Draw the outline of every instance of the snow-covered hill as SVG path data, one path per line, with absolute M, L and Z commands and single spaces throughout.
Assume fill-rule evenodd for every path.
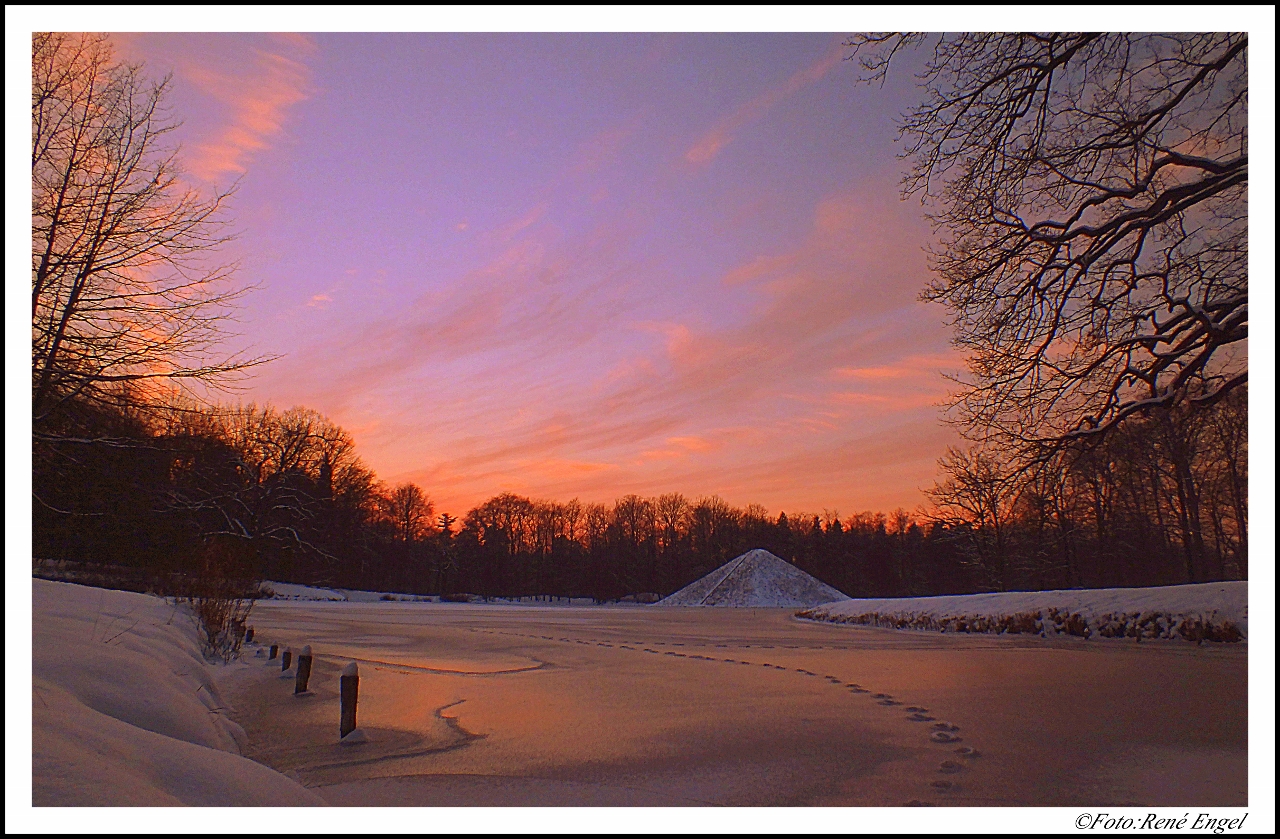
M 660 601 L 658 606 L 790 607 L 811 606 L 845 598 L 842 593 L 765 550 L 755 549 L 738 557 Z

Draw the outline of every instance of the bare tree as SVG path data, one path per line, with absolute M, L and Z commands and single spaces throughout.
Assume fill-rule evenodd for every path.
M 1246 392 L 1241 389 L 1224 401 L 1222 409 L 1213 416 L 1210 434 L 1219 467 L 1219 481 L 1226 485 L 1211 497 L 1216 501 L 1220 500 L 1230 505 L 1233 520 L 1230 529 L 1234 533 L 1237 573 L 1243 578 L 1247 577 L 1248 529 L 1247 515 L 1248 479 L 1248 451 L 1247 438 L 1248 426 Z
M 586 548 L 590 551 L 597 551 L 603 548 L 607 543 L 607 537 L 610 520 L 609 508 L 601 502 L 591 502 L 583 505 L 583 541 Z
M 232 408 L 182 409 L 160 416 L 170 421 L 156 440 L 177 443 L 169 472 L 167 510 L 184 512 L 200 518 L 203 537 L 238 539 L 260 551 L 300 549 L 332 562 L 337 559 L 324 545 L 326 534 L 316 527 L 325 514 L 341 507 L 360 517 L 374 517 L 378 500 L 375 475 L 358 458 L 351 435 L 317 412 L 299 407 L 280 412 L 271 407 L 249 404 Z
M 396 486 L 387 497 L 388 515 L 394 525 L 398 539 L 404 542 L 418 542 L 425 538 L 432 528 L 432 517 L 434 513 L 434 504 L 418 486 L 412 483 L 406 483 Z
M 176 125 L 163 107 L 169 81 L 149 82 L 138 65 L 117 62 L 107 36 L 36 33 L 33 37 L 32 94 L 32 358 L 33 422 L 37 436 L 52 434 L 58 416 L 73 400 L 113 406 L 143 404 L 163 390 L 199 382 L 214 383 L 266 359 L 211 356 L 224 331 L 229 305 L 243 290 L 229 285 L 233 266 L 216 262 L 212 255 L 229 237 L 222 215 L 228 192 L 204 196 L 181 182 L 176 149 L 165 142 Z
M 921 74 L 925 101 L 905 115 L 901 133 L 910 167 L 903 188 L 935 207 L 931 218 L 945 235 L 932 257 L 937 277 L 922 296 L 946 305 L 952 313 L 956 344 L 969 354 L 970 375 L 954 407 L 974 438 L 998 437 L 1039 446 L 1105 433 L 1128 416 L 1181 402 L 1204 407 L 1247 381 L 1247 36 L 1243 34 L 982 33 L 952 35 L 863 35 L 849 40 L 868 80 L 883 77 L 898 50 L 932 43 Z
M 951 447 L 939 464 L 946 477 L 925 493 L 933 503 L 932 519 L 963 538 L 970 552 L 970 560 L 984 572 L 990 585 L 1002 591 L 1007 583 L 1005 566 L 1008 555 L 1009 530 L 1015 516 L 1017 484 L 1001 467 L 1000 460 L 980 450 L 964 451 Z
M 658 496 L 653 503 L 658 525 L 660 548 L 664 553 L 670 551 L 676 544 L 680 534 L 686 530 L 690 507 L 686 498 L 681 493 L 669 493 Z

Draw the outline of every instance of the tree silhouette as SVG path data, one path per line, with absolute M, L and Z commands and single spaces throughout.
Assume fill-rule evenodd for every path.
M 951 310 L 957 345 L 969 354 L 970 375 L 954 407 L 970 436 L 1039 446 L 1104 434 L 1129 416 L 1185 402 L 1194 408 L 1215 402 L 1246 381 L 1247 293 L 1247 36 L 1243 34 L 982 33 L 933 36 L 915 34 L 863 35 L 849 40 L 868 80 L 882 78 L 900 49 L 931 43 L 922 72 L 924 102 L 906 114 L 900 132 L 909 166 L 903 192 L 924 198 L 944 239 L 932 256 L 937 278 L 923 294 Z
M 65 436 L 70 407 L 79 404 L 133 407 L 161 402 L 167 391 L 200 382 L 213 383 L 266 359 L 211 356 L 227 324 L 228 306 L 244 289 L 229 286 L 233 266 L 216 262 L 213 254 L 229 237 L 222 215 L 228 192 L 205 197 L 181 181 L 176 149 L 164 144 L 176 124 L 163 108 L 169 79 L 151 84 L 140 66 L 117 62 L 106 36 L 36 33 L 33 37 L 32 94 L 32 366 L 33 426 L 38 437 Z
M 397 486 L 388 494 L 386 501 L 388 518 L 393 523 L 397 537 L 401 541 L 407 543 L 421 541 L 427 536 L 432 527 L 432 517 L 434 513 L 434 504 L 418 486 L 412 483 L 405 483 Z

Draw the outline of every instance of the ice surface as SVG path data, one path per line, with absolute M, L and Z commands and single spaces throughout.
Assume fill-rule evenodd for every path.
M 745 553 L 659 602 L 659 606 L 789 607 L 813 606 L 847 598 L 842 593 L 765 550 L 757 549 Z
M 897 632 L 794 619 L 794 608 L 599 607 L 539 609 L 475 604 L 323 603 L 272 601 L 255 608 L 254 619 L 266 639 L 316 649 L 315 700 L 298 703 L 260 668 L 244 668 L 242 683 L 224 682 L 223 693 L 243 714 L 254 758 L 301 779 L 331 804 L 358 806 L 562 805 L 899 806 L 915 797 L 937 802 L 931 783 L 942 776 L 955 782 L 946 799 L 951 805 L 1240 805 L 1247 799 L 1247 650 L 1242 645 L 1094 644 L 1071 638 Z M 348 749 L 337 741 L 339 673 L 352 660 L 360 661 L 360 723 L 370 742 Z M 958 774 L 939 774 L 940 764 L 966 745 L 982 752 Z M 1139 774 L 1124 772 L 1158 746 L 1162 758 Z M 959 742 L 932 741 L 935 723 L 945 720 Z M 911 721 L 909 708 L 928 709 L 928 721 Z M 874 694 L 903 704 L 882 706 Z
M 33 579 L 33 801 L 37 806 L 188 805 L 298 805 L 323 803 L 314 794 L 273 770 L 240 756 L 246 742 L 244 730 L 229 718 L 222 696 L 211 676 L 214 670 L 202 660 L 190 615 L 157 597 Z

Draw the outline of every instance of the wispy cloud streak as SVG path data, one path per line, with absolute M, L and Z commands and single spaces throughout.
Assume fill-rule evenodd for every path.
M 809 235 L 786 254 L 751 258 L 714 283 L 720 296 L 755 298 L 755 308 L 735 325 L 627 318 L 626 281 L 587 282 L 617 258 L 619 242 L 603 233 L 597 243 L 522 241 L 444 296 L 429 296 L 378 331 L 386 338 L 341 380 L 363 383 L 339 398 L 350 408 L 385 387 L 415 419 L 392 416 L 368 441 L 372 450 L 395 449 L 405 467 L 394 478 L 422 481 L 440 502 L 461 509 L 501 489 L 549 496 L 598 498 L 675 488 L 782 507 L 822 506 L 850 496 L 839 470 L 859 470 L 860 504 L 870 507 L 912 496 L 934 467 L 931 447 L 905 470 L 901 447 L 874 436 L 905 425 L 926 442 L 951 438 L 936 427 L 936 407 L 948 389 L 941 371 L 959 367 L 935 321 L 925 317 L 913 291 L 925 268 L 919 251 L 902 245 L 921 234 L 909 210 L 860 190 L 829 197 L 815 207 Z M 352 364 L 361 347 L 350 344 L 334 355 L 333 365 Z M 430 385 L 400 385 L 427 367 L 437 371 Z M 426 392 L 450 394 L 447 406 Z M 429 465 L 411 466 L 417 450 Z M 801 470 L 787 478 L 779 470 Z
M 686 161 L 692 164 L 706 164 L 715 158 L 732 140 L 743 127 L 762 118 L 766 113 L 782 101 L 822 79 L 842 61 L 845 48 L 837 42 L 819 60 L 789 77 L 786 81 L 767 90 L 741 105 L 700 138 L 685 154 Z
M 194 175 L 208 182 L 244 174 L 252 157 L 270 147 L 284 130 L 286 118 L 291 108 L 309 97 L 311 72 L 307 63 L 317 52 L 314 42 L 305 35 L 270 35 L 269 48 L 252 48 L 247 65 L 234 67 L 224 65 L 212 66 L 190 63 L 183 68 L 183 72 L 197 88 L 229 109 L 229 123 L 213 137 L 196 144 L 188 162 Z
M 354 432 L 364 459 L 387 481 L 416 480 L 444 509 L 457 514 L 503 489 L 546 497 L 610 500 L 628 492 L 716 493 L 735 504 L 762 503 L 774 510 L 913 506 L 951 437 L 936 415 L 950 383 L 940 373 L 957 368 L 939 312 L 915 299 L 928 274 L 921 248 L 931 235 L 917 208 L 898 202 L 890 116 L 899 107 L 877 100 L 839 71 L 843 51 L 832 35 L 662 37 L 375 35 L 203 35 L 133 36 L 151 66 L 174 68 L 188 169 L 210 184 L 250 174 L 237 196 L 238 252 L 246 278 L 260 286 L 242 320 L 251 339 L 286 357 L 264 369 L 244 398 L 315 407 Z

